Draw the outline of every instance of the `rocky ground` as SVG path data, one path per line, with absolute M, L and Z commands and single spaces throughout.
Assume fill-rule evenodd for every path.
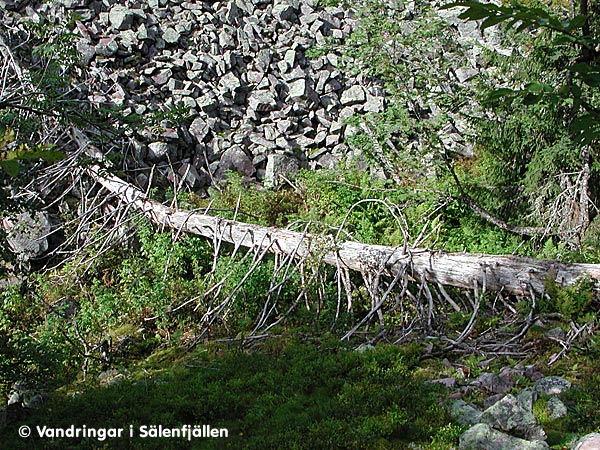
M 567 405 L 559 397 L 573 387 L 571 382 L 559 376 L 545 376 L 533 366 L 503 367 L 499 373 L 485 372 L 469 383 L 461 385 L 456 378 L 443 378 L 431 382 L 442 383 L 455 391 L 451 394 L 450 406 L 452 415 L 461 425 L 470 427 L 460 438 L 460 450 L 538 450 L 549 449 L 546 432 L 534 413 L 534 406 L 539 401 L 536 412 L 551 421 L 563 420 L 569 414 Z M 577 450 L 588 450 L 600 448 L 600 434 L 592 433 L 572 442 L 570 448 Z M 475 395 L 483 397 L 482 407 L 478 407 L 462 398 Z M 530 387 L 518 389 L 519 382 L 532 382 Z
M 313 0 L 239 0 L 224 2 L 203 2 L 172 0 L 150 0 L 118 2 L 111 0 L 64 0 L 42 3 L 1 0 L 2 19 L 10 45 L 23 37 L 23 22 L 64 23 L 70 17 L 83 60 L 80 82 L 75 88 L 82 99 L 102 108 L 120 108 L 123 114 L 142 117 L 144 124 L 173 107 L 185 107 L 190 113 L 155 126 L 146 126 L 121 149 L 132 168 L 138 170 L 138 184 L 146 188 L 149 171 L 140 170 L 155 165 L 159 173 L 189 189 L 200 192 L 230 169 L 250 179 L 272 185 L 277 183 L 280 176 L 302 168 L 334 168 L 342 160 L 356 161 L 357 151 L 348 147 L 344 139 L 358 131 L 344 122 L 354 114 L 382 112 L 387 102 L 381 83 L 362 74 L 345 71 L 347 61 L 334 46 L 318 55 L 309 52 L 333 42 L 342 44 L 356 27 L 357 19 L 353 10 L 343 7 L 318 7 Z M 476 56 L 481 50 L 480 44 L 494 45 L 494 38 L 482 35 L 476 25 L 456 20 L 457 12 L 439 11 L 451 27 L 457 41 L 471 55 L 452 71 L 457 83 L 466 83 L 481 71 Z M 465 128 L 458 120 L 445 129 L 445 144 L 468 153 L 458 128 Z M 403 10 L 403 26 L 408 34 L 414 31 L 414 4 L 407 2 Z M 424 98 L 419 109 L 435 116 L 437 109 Z

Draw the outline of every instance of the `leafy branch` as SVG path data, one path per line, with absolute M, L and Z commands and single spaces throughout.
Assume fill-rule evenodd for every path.
M 53 145 L 37 145 L 32 148 L 25 144 L 16 145 L 14 131 L 10 129 L 6 129 L 4 133 L 0 138 L 0 168 L 12 177 L 16 177 L 19 173 L 21 169 L 21 165 L 18 161 L 29 160 L 35 160 L 40 159 L 51 162 L 60 160 L 65 158 L 65 154 L 58 151 L 52 150 Z M 10 148 L 17 146 L 14 150 Z

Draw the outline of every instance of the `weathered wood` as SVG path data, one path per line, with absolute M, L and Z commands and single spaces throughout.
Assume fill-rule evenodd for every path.
M 106 173 L 96 165 L 87 169 L 91 176 L 106 189 L 118 195 L 122 201 L 140 210 L 149 219 L 159 225 L 211 238 L 216 238 L 245 247 L 267 249 L 274 253 L 292 254 L 304 258 L 318 258 L 326 263 L 361 272 L 381 271 L 392 276 L 404 271 L 414 279 L 421 279 L 457 287 L 471 289 L 475 287 L 521 296 L 543 293 L 545 280 L 552 276 L 557 283 L 566 286 L 573 285 L 582 277 L 587 277 L 596 282 L 600 280 L 600 264 L 569 264 L 551 260 L 505 256 L 445 252 L 425 249 L 409 249 L 380 245 L 372 245 L 356 242 L 335 243 L 332 236 L 321 236 L 244 223 L 187 211 L 175 210 L 150 199 L 140 190 L 117 177 Z

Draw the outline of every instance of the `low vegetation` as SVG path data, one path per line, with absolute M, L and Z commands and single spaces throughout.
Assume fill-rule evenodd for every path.
M 190 352 L 167 349 L 157 352 L 134 368 L 129 380 L 110 383 L 77 393 L 78 386 L 57 392 L 46 408 L 23 422 L 33 428 L 37 425 L 62 426 L 69 417 L 74 425 L 101 424 L 105 427 L 139 426 L 159 423 L 166 427 L 176 427 L 185 424 L 209 424 L 213 427 L 226 427 L 229 431 L 229 439 L 198 439 L 187 448 L 278 449 L 312 449 L 316 448 L 367 449 L 402 448 L 413 441 L 425 448 L 447 449 L 462 429 L 453 424 L 441 404 L 444 400 L 443 390 L 437 385 L 422 383 L 415 371 L 418 354 L 395 346 L 380 346 L 360 352 L 329 339 L 307 343 L 283 337 L 275 342 L 246 351 L 226 345 L 200 346 Z M 53 440 L 46 448 L 174 448 L 190 445 L 184 441 L 165 439 L 112 439 L 103 443 L 94 439 L 70 440 Z M 26 448 L 29 444 L 7 432 L 9 448 Z

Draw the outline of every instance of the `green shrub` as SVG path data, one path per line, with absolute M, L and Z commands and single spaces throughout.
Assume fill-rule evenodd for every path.
M 557 312 L 563 315 L 564 319 L 568 321 L 573 320 L 596 321 L 596 312 L 594 308 L 591 308 L 594 302 L 597 301 L 594 284 L 587 280 L 582 280 L 573 286 L 563 287 L 556 283 L 551 273 L 546 280 L 545 287 L 547 297 L 541 300 L 539 304 L 539 310 L 546 313 Z
M 229 439 L 196 441 L 191 444 L 174 439 L 115 439 L 108 442 L 109 448 L 167 448 L 298 449 L 364 449 L 405 448 L 409 442 L 430 443 L 434 437 L 440 450 L 452 447 L 440 446 L 442 433 L 436 431 L 450 422 L 447 412 L 438 405 L 444 390 L 438 385 L 424 384 L 414 377 L 411 366 L 415 357 L 396 346 L 381 346 L 361 353 L 330 342 L 320 346 L 292 342 L 273 353 L 247 353 L 232 351 L 219 358 L 201 358 L 193 362 L 194 369 L 184 367 L 190 359 L 164 362 L 169 370 L 138 383 L 124 382 L 110 386 L 91 389 L 78 396 L 58 395 L 49 405 L 26 420 L 27 425 L 64 426 L 68 424 L 111 427 L 147 424 L 174 426 L 185 424 L 208 424 L 229 429 Z M 99 446 L 94 440 L 76 439 L 70 440 L 43 441 L 46 448 L 88 448 Z M 11 427 L 4 433 L 3 441 L 12 448 L 19 449 L 32 444 L 17 437 L 16 430 Z M 444 434 L 444 442 L 451 442 L 450 434 Z
M 75 342 L 64 338 L 64 321 L 56 314 L 52 313 L 41 303 L 19 293 L 17 286 L 0 290 L 0 367 L 0 397 L 5 397 L 12 384 L 18 381 L 33 382 L 51 389 L 59 383 L 66 381 L 75 374 L 81 361 L 80 349 Z

